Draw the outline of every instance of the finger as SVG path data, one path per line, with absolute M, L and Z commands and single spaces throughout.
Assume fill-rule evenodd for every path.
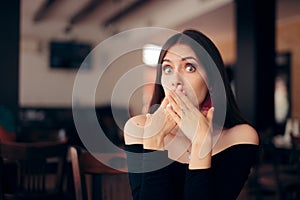
M 171 116 L 174 121 L 178 124 L 180 122 L 181 118 L 174 112 L 172 108 L 168 107 L 167 107 L 166 111 L 168 115 L 169 114 Z
M 171 105 L 167 107 L 171 108 L 178 116 L 182 116 L 182 113 L 181 112 L 183 108 L 181 108 L 181 106 L 176 103 L 172 96 L 168 97 L 169 101 L 169 105 Z
M 186 107 L 190 109 L 190 108 L 194 107 L 194 106 L 191 101 L 187 96 L 185 91 L 184 91 L 182 86 L 180 85 L 179 85 L 176 90 L 175 92 L 176 94 L 179 98 L 179 100 L 183 102 Z
M 208 111 L 206 110 L 201 110 L 201 113 L 206 117 L 207 117 Z
M 161 103 L 161 105 L 163 108 L 167 108 L 165 107 L 167 106 L 169 102 L 168 98 L 165 97 Z
M 184 108 L 182 107 L 186 108 L 185 104 L 178 95 L 179 94 L 177 94 L 174 92 L 170 92 L 169 98 L 170 96 L 169 101 L 171 101 L 172 99 L 173 103 L 174 103 L 178 105 L 178 106 Z
M 214 111 L 214 107 L 212 107 L 208 110 L 207 115 L 206 117 L 210 124 L 211 123 L 212 123 Z
M 178 129 L 179 131 L 179 126 L 177 125 L 175 125 L 173 129 L 172 128 L 171 132 L 176 133 L 177 133 Z
M 182 120 L 185 117 L 186 113 L 190 112 L 190 111 L 196 107 L 194 107 L 191 109 L 185 104 L 184 101 L 181 100 L 180 97 L 178 97 L 176 93 L 172 93 L 172 95 L 170 95 L 169 100 L 170 103 L 173 108 L 173 109 Z M 177 101 L 175 100 L 176 98 L 177 100 Z

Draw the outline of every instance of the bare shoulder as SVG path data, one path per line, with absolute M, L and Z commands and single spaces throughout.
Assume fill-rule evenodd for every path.
M 128 120 L 126 124 L 127 124 L 129 123 L 139 127 L 139 126 L 142 127 L 145 125 L 146 121 L 146 115 L 137 115 L 133 117 Z
M 224 129 L 221 134 L 213 149 L 213 155 L 218 153 L 234 145 L 241 144 L 249 144 L 258 145 L 259 143 L 259 139 L 257 131 L 251 126 L 247 124 L 240 124 L 228 129 Z
M 124 127 L 124 131 L 125 133 L 132 132 L 136 132 L 138 130 L 139 133 L 144 128 L 146 121 L 146 117 L 147 119 L 146 115 L 136 115 L 138 116 L 131 117 L 126 123 Z
M 259 137 L 257 132 L 253 127 L 248 124 L 239 124 L 241 125 L 237 125 L 229 129 L 228 130 L 228 135 L 230 135 L 234 138 L 236 138 L 236 140 L 240 140 L 241 143 L 245 142 L 246 143 L 259 144 Z
M 124 129 L 124 136 L 125 144 L 129 145 L 132 144 L 143 144 L 143 137 L 144 127 L 146 120 L 146 115 L 138 115 L 129 119 L 126 123 Z

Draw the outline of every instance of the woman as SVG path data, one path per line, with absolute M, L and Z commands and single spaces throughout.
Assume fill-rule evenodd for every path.
M 130 173 L 130 180 L 133 197 L 140 200 L 151 199 L 236 199 L 242 188 L 257 157 L 259 141 L 257 131 L 241 116 L 226 76 L 225 68 L 219 52 L 211 40 L 203 34 L 195 30 L 187 30 L 171 37 L 164 45 L 160 54 L 157 72 L 156 83 L 151 104 L 151 114 L 141 115 L 133 117 L 126 123 L 124 130 L 126 147 L 129 152 L 151 152 L 156 150 L 162 154 L 167 150 L 167 156 L 174 162 L 157 170 L 141 173 Z M 128 157 L 129 171 L 134 161 Z M 148 159 L 147 164 L 143 163 L 144 168 L 150 163 Z M 140 161 L 145 161 L 142 157 Z

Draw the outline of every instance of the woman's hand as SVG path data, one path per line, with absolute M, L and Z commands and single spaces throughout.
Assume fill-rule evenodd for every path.
M 164 150 L 164 137 L 171 132 L 175 128 L 177 124 L 171 116 L 166 110 L 166 107 L 169 103 L 167 98 L 165 98 L 162 102 L 159 108 L 152 114 L 147 114 L 146 117 L 146 122 L 144 127 L 143 144 L 145 149 L 160 150 Z
M 197 107 L 193 105 L 189 98 L 185 95 L 182 89 L 182 87 L 180 84 L 174 92 L 170 90 L 170 95 L 168 96 L 169 104 L 167 107 L 167 110 L 170 115 L 179 126 L 182 131 L 192 142 L 196 139 L 200 137 L 201 138 L 211 131 L 211 128 L 214 108 L 210 108 L 207 112 L 201 112 Z
M 167 106 L 169 114 L 171 115 L 182 131 L 192 142 L 189 165 L 189 169 L 202 169 L 209 168 L 211 165 L 212 139 L 211 137 L 212 129 L 212 125 L 213 113 L 214 109 L 213 107 L 203 113 L 196 107 L 192 103 L 184 93 L 182 90 L 182 86 L 178 86 L 175 92 L 171 92 L 168 98 L 170 106 Z

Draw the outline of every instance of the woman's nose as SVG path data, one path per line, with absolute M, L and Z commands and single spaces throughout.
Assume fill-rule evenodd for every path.
M 182 83 L 180 82 L 173 82 L 172 85 L 173 86 L 176 88 L 177 87 L 180 85 L 182 85 Z
M 176 89 L 179 85 L 183 85 L 182 82 L 182 80 L 179 74 L 175 74 L 177 75 L 174 75 L 172 82 L 172 87 L 174 87 Z

